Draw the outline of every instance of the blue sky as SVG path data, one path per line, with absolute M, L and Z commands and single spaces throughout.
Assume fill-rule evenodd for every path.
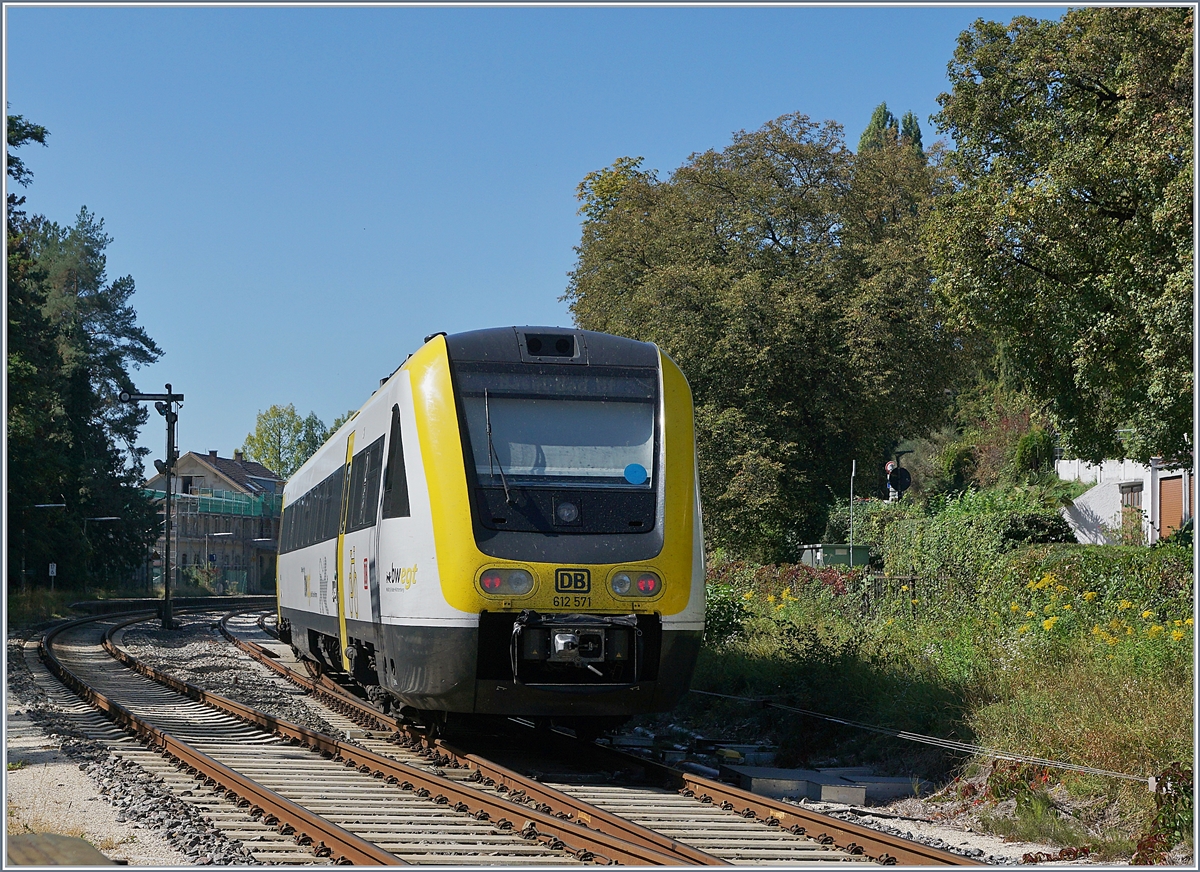
M 570 324 L 562 296 L 580 235 L 575 189 L 584 175 L 622 156 L 641 156 L 664 177 L 695 152 L 728 146 L 732 134 L 793 111 L 841 123 L 852 148 L 881 100 L 896 114 L 916 112 L 927 144 L 938 138 L 930 123 L 958 34 L 978 17 L 1007 21 L 1019 13 L 1058 18 L 1064 7 L 966 6 L 710 8 L 402 8 L 6 7 L 5 86 L 9 111 L 49 128 L 48 148 L 27 145 L 20 154 L 34 174 L 26 209 L 67 225 L 84 205 L 104 219 L 110 236 L 109 277 L 132 274 L 141 323 L 166 352 L 160 362 L 134 373 L 139 390 L 159 392 L 167 381 L 187 396 L 179 424 L 181 449 L 232 455 L 267 406 L 290 403 L 327 421 L 361 403 L 429 334 L 511 324 Z M 161 458 L 164 428 L 153 415 L 141 443 Z

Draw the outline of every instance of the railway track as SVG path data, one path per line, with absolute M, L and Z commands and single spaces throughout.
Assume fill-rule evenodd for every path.
M 326 701 L 363 728 L 374 728 L 377 732 L 366 732 L 384 754 L 398 742 L 443 766 L 452 765 L 522 801 L 597 828 L 680 852 L 680 844 L 699 853 L 688 853 L 689 862 L 786 865 L 811 865 L 852 860 L 919 865 L 979 865 L 966 858 L 745 792 L 731 786 L 555 734 L 521 737 L 518 741 L 524 749 L 533 744 L 558 746 L 558 760 L 590 757 L 582 774 L 560 779 L 544 771 L 538 779 L 524 777 L 492 760 L 496 747 L 490 745 L 486 756 L 468 753 L 443 740 L 431 740 L 418 729 L 386 716 L 325 678 L 316 682 L 300 671 L 289 648 L 276 640 L 263 620 L 242 615 L 222 621 L 223 632 L 250 655 Z M 595 770 L 619 773 L 641 770 L 643 784 L 593 784 Z M 543 770 L 556 767 L 544 757 L 531 763 L 524 759 L 522 768 Z
M 966 859 L 639 760 L 600 759 L 601 768 L 642 769 L 642 783 L 599 783 L 582 775 L 604 751 L 555 734 L 548 743 L 564 754 L 589 757 L 581 766 L 545 765 L 541 780 L 534 780 L 480 755 L 464 751 L 390 718 L 325 679 L 316 682 L 301 672 L 288 647 L 277 642 L 253 616 L 239 614 L 222 624 L 228 636 L 262 663 L 302 687 L 326 706 L 321 715 L 342 738 L 296 726 L 152 669 L 120 649 L 127 618 L 111 617 L 69 625 L 47 636 L 42 646 L 47 667 L 126 730 L 80 708 L 77 714 L 102 741 L 157 773 L 178 793 L 188 793 L 204 814 L 260 862 L 473 865 L 675 865 L 976 864 Z

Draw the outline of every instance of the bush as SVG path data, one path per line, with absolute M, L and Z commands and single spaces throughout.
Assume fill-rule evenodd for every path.
M 704 638 L 705 645 L 718 646 L 726 643 L 740 636 L 747 613 L 742 595 L 733 585 L 709 582 L 706 591 L 706 606 Z
M 890 574 L 951 575 L 967 585 L 977 585 L 1000 556 L 1022 545 L 1075 541 L 1070 529 L 1054 509 L 1047 506 L 1048 496 L 1037 489 L 1009 488 L 966 492 L 960 495 L 932 497 L 925 503 L 929 517 L 910 517 L 886 527 L 882 543 L 884 569 Z
M 1017 473 L 1034 473 L 1048 471 L 1053 466 L 1053 439 L 1047 431 L 1039 427 L 1034 427 L 1019 438 L 1016 445 L 1013 464 Z

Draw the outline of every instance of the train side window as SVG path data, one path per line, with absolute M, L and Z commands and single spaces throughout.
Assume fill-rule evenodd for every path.
M 326 480 L 327 488 L 325 497 L 328 505 L 323 538 L 327 539 L 337 537 L 340 520 L 340 508 L 345 471 L 345 467 L 340 467 Z
M 380 486 L 380 475 L 382 464 L 382 451 L 384 438 L 380 436 L 377 440 L 353 458 L 351 469 L 351 488 L 347 532 L 362 529 L 376 524 Z
M 384 477 L 384 492 L 382 518 L 409 517 L 411 512 L 404 459 L 400 419 L 400 411 L 398 405 L 393 405 L 388 457 Z
M 289 505 L 282 510 L 280 522 L 280 538 L 279 553 L 288 553 L 291 549 L 290 544 L 289 528 L 292 515 L 292 510 Z M 207 555 L 204 560 L 207 561 Z

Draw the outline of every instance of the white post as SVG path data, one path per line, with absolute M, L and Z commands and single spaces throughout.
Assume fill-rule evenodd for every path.
M 849 542 L 849 565 L 852 570 L 853 567 L 854 553 L 853 549 L 854 545 L 854 519 L 853 510 L 854 488 L 854 481 L 856 470 L 856 460 L 852 460 L 852 469 L 850 481 L 850 519 Z

